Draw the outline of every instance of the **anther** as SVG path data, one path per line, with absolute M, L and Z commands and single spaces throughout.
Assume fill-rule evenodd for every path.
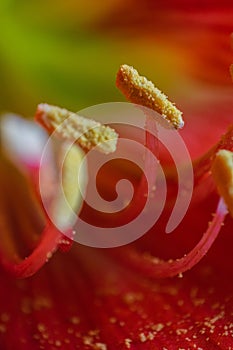
M 120 68 L 117 74 L 116 85 L 130 102 L 138 104 L 151 109 L 157 112 L 177 129 L 184 127 L 184 122 L 182 118 L 182 112 L 178 110 L 174 104 L 168 100 L 167 96 L 161 92 L 158 88 L 155 87 L 153 83 L 146 78 L 142 76 L 140 76 L 136 69 L 125 64 L 120 67 Z
M 233 152 L 226 150 L 220 150 L 216 155 L 212 165 L 211 171 L 219 193 L 221 195 L 225 202 L 228 208 L 230 214 L 233 216 Z
M 95 147 L 99 151 L 106 154 L 113 152 L 116 150 L 117 139 L 118 135 L 115 130 L 98 122 L 79 115 L 62 108 L 45 104 L 39 104 L 36 113 L 35 118 L 50 134 L 55 132 L 57 137 L 72 142 L 76 142 L 79 146 L 85 150 L 89 150 Z

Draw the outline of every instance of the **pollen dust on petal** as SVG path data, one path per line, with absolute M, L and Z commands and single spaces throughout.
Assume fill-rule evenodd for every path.
M 155 87 L 153 83 L 146 78 L 142 76 L 140 76 L 136 69 L 131 66 L 124 64 L 120 68 L 117 74 L 116 85 L 119 89 L 130 102 L 138 104 L 151 109 L 159 113 L 166 120 L 177 129 L 184 127 L 184 122 L 182 118 L 182 112 L 178 110 L 174 104 L 168 100 L 167 96 L 161 92 L 158 88 Z
M 212 165 L 211 171 L 219 193 L 223 198 L 228 208 L 230 214 L 233 216 L 233 152 L 226 150 L 220 150 L 216 155 Z

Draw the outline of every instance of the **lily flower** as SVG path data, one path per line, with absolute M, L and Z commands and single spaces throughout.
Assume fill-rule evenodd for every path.
M 83 246 L 72 242 L 72 233 L 69 238 L 56 228 L 44 211 L 38 191 L 38 180 L 41 156 L 47 137 L 35 124 L 14 116 L 5 117 L 2 122 L 2 139 L 4 150 L 0 155 L 1 168 L 0 177 L 0 259 L 1 263 L 0 306 L 0 349 L 8 350 L 15 349 L 84 349 L 88 350 L 143 349 L 175 350 L 180 349 L 233 349 L 233 310 L 232 211 L 233 167 L 232 162 L 233 142 L 232 107 L 229 90 L 223 87 L 227 97 L 217 99 L 218 91 L 210 96 L 196 96 L 201 101 L 210 101 L 217 108 L 210 110 L 209 105 L 187 109 L 187 103 L 179 103 L 185 113 L 190 115 L 185 122 L 187 126 L 180 132 L 184 139 L 193 158 L 194 188 L 191 203 L 183 220 L 170 236 L 164 234 L 166 223 L 176 200 L 177 188 L 177 173 L 171 165 L 169 155 L 161 153 L 167 166 L 165 171 L 168 187 L 168 201 L 158 222 L 142 237 L 135 242 L 119 248 L 99 249 Z M 73 165 L 79 163 L 88 147 L 88 143 L 80 143 L 82 150 L 75 145 L 70 158 L 64 163 L 66 194 L 75 210 L 80 211 L 79 192 L 73 191 Z M 118 73 L 117 85 L 131 102 L 144 105 L 148 102 L 144 96 L 152 95 L 156 102 L 161 102 L 154 94 L 158 90 L 149 84 L 149 90 L 142 90 L 134 76 L 122 87 L 122 66 Z M 205 71 L 199 69 L 207 59 L 203 47 L 197 64 L 193 66 L 195 76 L 198 72 L 203 80 L 212 81 L 216 75 L 220 84 L 227 83 L 220 76 L 217 63 Z M 174 106 L 162 96 L 162 105 L 146 106 L 154 108 L 177 127 L 184 125 L 180 112 L 164 113 L 163 106 Z M 53 159 L 49 158 L 46 163 L 45 192 L 49 201 L 55 190 L 53 186 L 55 179 Z M 105 196 L 116 177 L 129 171 L 122 166 L 106 172 L 103 177 Z M 95 215 L 85 203 L 80 214 L 99 223 L 109 217 Z M 48 105 L 39 105 L 35 118 L 42 123 L 41 112 L 48 112 Z M 144 193 L 145 184 L 137 174 L 135 184 L 140 194 Z M 161 21 L 181 20 L 174 15 L 168 18 L 165 11 L 161 11 Z M 147 133 L 147 147 L 153 149 L 155 140 Z M 189 7 L 179 15 L 188 20 Z M 57 197 L 58 211 L 65 210 Z M 121 26 L 129 25 L 121 15 Z M 149 162 L 145 163 L 151 173 L 154 169 Z M 45 130 L 51 132 L 51 119 Z M 138 11 L 146 19 L 149 13 Z M 229 59 L 228 55 L 224 55 L 223 64 Z M 153 4 L 148 0 L 147 12 Z M 224 12 L 225 19 L 229 15 Z

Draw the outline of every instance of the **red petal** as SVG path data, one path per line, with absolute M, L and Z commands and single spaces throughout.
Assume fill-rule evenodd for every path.
M 106 31 L 112 35 L 121 34 L 126 38 L 131 38 L 132 34 L 136 35 L 138 46 L 145 40 L 145 35 L 152 51 L 154 46 L 158 50 L 170 50 L 172 57 L 174 57 L 174 70 L 182 70 L 182 74 L 191 75 L 198 80 L 214 84 L 231 84 L 231 80 L 229 74 L 229 67 L 232 62 L 232 55 L 229 36 L 232 31 L 232 21 L 233 11 L 232 2 L 227 0 L 221 2 L 221 4 L 211 1 L 172 1 L 167 2 L 159 1 L 147 0 L 143 2 L 136 0 L 133 5 L 129 2 L 122 2 L 108 17 L 104 17 L 98 26 L 98 30 Z M 179 59 L 175 64 L 178 55 Z M 155 58 L 157 53 L 154 52 Z
M 106 349 L 111 350 L 131 348 L 139 350 L 156 349 L 161 350 L 165 348 L 170 350 L 199 348 L 213 350 L 218 349 L 230 349 L 233 345 L 231 318 L 232 306 L 232 284 L 228 274 L 232 272 L 232 265 L 225 271 L 220 261 L 218 266 L 210 265 L 206 262 L 200 264 L 198 269 L 193 270 L 180 279 L 176 278 L 157 281 L 146 280 L 133 273 L 106 259 L 103 252 L 95 249 L 77 247 L 65 258 L 58 253 L 48 265 L 32 278 L 17 282 L 0 271 L 5 283 L 0 285 L 0 347 L 6 350 L 15 349 L 24 350 L 45 349 L 50 350 L 58 348 L 67 349 Z M 228 246 L 218 251 L 219 256 L 232 257 L 231 251 L 232 235 L 230 241 L 220 240 Z

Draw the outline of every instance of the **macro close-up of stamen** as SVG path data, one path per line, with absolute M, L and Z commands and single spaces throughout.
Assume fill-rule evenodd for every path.
M 209 1 L 141 1 L 102 0 L 97 3 L 52 1 L 18 2 L 14 0 L 4 0 L 0 6 L 1 50 L 0 138 L 0 350 L 196 350 L 233 350 L 233 108 L 233 4 L 227 0 L 217 3 Z

